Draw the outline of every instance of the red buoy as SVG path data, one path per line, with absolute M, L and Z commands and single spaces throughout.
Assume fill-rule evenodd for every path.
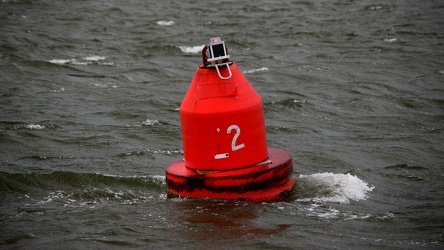
M 167 192 L 172 195 L 195 198 L 241 199 L 256 201 L 271 200 L 292 189 L 294 182 L 292 175 L 293 171 L 291 155 L 283 149 L 267 148 L 263 107 L 261 98 L 244 76 L 235 63 L 230 61 L 224 42 L 217 38 L 212 38 L 210 45 L 203 48 L 203 64 L 199 66 L 181 105 L 180 110 L 184 157 L 171 163 L 166 170 Z
M 228 72 L 227 67 L 231 68 L 232 76 L 229 80 L 221 80 L 214 68 L 199 67 L 184 99 L 180 107 L 180 112 L 185 162 L 187 167 L 200 170 L 226 170 L 250 166 L 267 159 L 267 146 L 262 101 L 260 97 L 249 83 L 236 65 L 234 63 L 219 70 L 222 74 Z

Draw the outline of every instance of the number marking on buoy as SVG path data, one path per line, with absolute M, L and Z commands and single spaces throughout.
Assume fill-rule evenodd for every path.
M 245 145 L 244 143 L 237 145 L 236 146 L 236 142 L 240 134 L 240 130 L 239 126 L 235 125 L 230 125 L 227 130 L 227 135 L 228 133 L 229 135 L 234 128 L 236 130 L 236 134 L 234 136 L 232 140 L 232 151 L 235 151 L 241 149 L 245 147 Z
M 230 134 L 232 130 L 236 130 L 236 132 L 232 140 L 231 147 L 232 151 L 235 151 L 241 149 L 245 147 L 245 145 L 244 143 L 237 145 L 236 144 L 238 138 L 240 134 L 240 130 L 239 126 L 235 125 L 230 125 L 227 130 L 227 134 Z M 230 154 L 226 153 L 220 153 L 222 154 L 218 154 L 214 155 L 214 159 L 221 159 L 228 158 Z M 221 129 L 217 128 L 217 132 L 221 131 L 219 130 Z
M 214 157 L 214 159 L 219 159 L 228 158 L 229 156 L 229 154 L 227 153 L 223 153 L 221 154 L 216 154 Z

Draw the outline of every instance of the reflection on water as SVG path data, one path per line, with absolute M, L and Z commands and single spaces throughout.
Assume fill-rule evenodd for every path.
M 275 224 L 263 221 L 262 222 L 259 214 L 264 205 L 256 203 L 248 203 L 240 201 L 189 200 L 182 200 L 173 204 L 174 211 L 170 211 L 169 216 L 169 220 L 182 224 L 185 229 L 178 232 L 181 238 L 196 241 L 202 241 L 221 240 L 226 239 L 232 241 L 238 241 L 249 238 L 251 239 L 258 238 L 265 235 L 270 235 L 278 233 L 291 226 L 290 224 Z

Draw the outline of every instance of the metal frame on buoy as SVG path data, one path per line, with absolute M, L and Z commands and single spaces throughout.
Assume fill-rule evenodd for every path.
M 206 47 L 208 47 L 210 53 L 210 57 L 206 59 L 207 64 L 205 65 L 208 67 L 215 67 L 219 77 L 224 80 L 227 80 L 231 78 L 232 74 L 232 73 L 229 66 L 231 63 L 229 60 L 230 57 L 227 49 L 224 42 L 218 37 L 214 38 L 210 38 L 210 44 Z M 226 66 L 228 71 L 229 75 L 225 77 L 223 77 L 220 73 L 219 67 L 221 67 L 222 66 Z M 206 49 L 204 48 L 203 52 Z
M 262 100 L 244 76 L 235 63 L 231 61 L 225 44 L 219 37 L 210 39 L 210 44 L 205 46 L 202 51 L 203 63 L 199 66 L 180 107 L 181 126 L 184 151 L 184 158 L 175 160 L 166 167 L 166 183 L 168 196 L 207 199 L 225 199 L 229 200 L 238 199 L 252 201 L 270 201 L 282 199 L 291 191 L 294 185 L 292 155 L 284 150 L 267 146 Z

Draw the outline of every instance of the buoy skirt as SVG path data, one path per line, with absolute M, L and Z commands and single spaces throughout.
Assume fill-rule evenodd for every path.
M 294 186 L 293 167 L 291 154 L 282 149 L 268 147 L 268 160 L 252 166 L 237 169 L 222 171 L 200 171 L 186 167 L 185 163 L 183 159 L 178 159 L 170 163 L 166 170 L 166 182 L 168 195 L 171 197 L 186 197 L 190 198 L 236 200 L 235 199 L 257 202 L 260 201 L 275 201 L 286 197 L 290 192 Z

